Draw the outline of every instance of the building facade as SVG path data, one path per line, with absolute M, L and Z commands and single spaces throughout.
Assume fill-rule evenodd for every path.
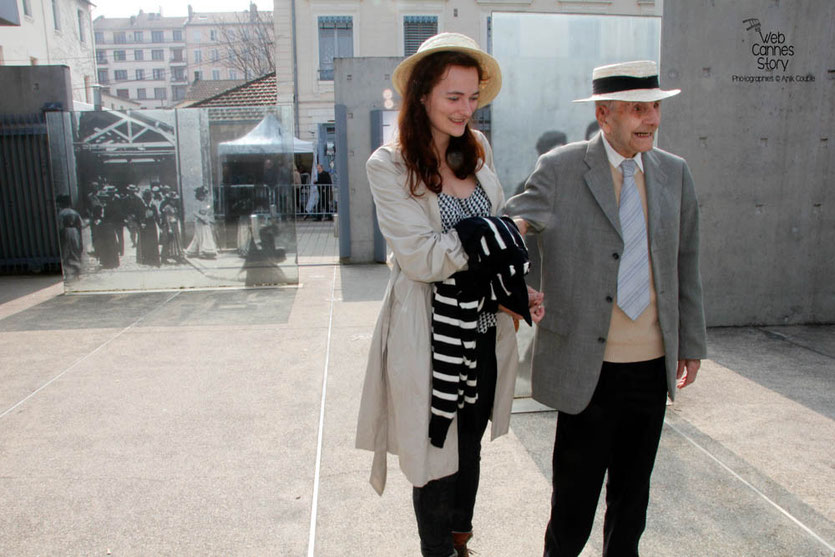
M 184 26 L 186 17 L 164 17 L 158 13 L 147 13 L 140 11 L 138 15 L 127 18 L 113 18 L 97 17 L 94 22 L 95 40 L 96 78 L 104 93 L 135 101 L 143 108 L 164 108 L 184 97 L 188 81 Z
M 250 9 L 240 12 L 199 13 L 189 9 L 188 17 L 165 17 L 158 13 L 142 12 L 129 18 L 113 18 L 97 17 L 93 23 L 95 34 L 96 79 L 106 93 L 137 102 L 144 108 L 162 108 L 174 106 L 185 99 L 188 85 L 195 80 L 233 80 L 253 78 L 271 72 L 272 65 L 263 63 L 265 58 L 270 62 L 275 50 L 271 42 L 274 29 L 271 12 L 258 12 L 256 4 L 251 4 Z
M 86 0 L 17 0 L 18 24 L 0 26 L 0 65 L 18 66 L 23 65 L 67 65 L 70 69 L 73 101 L 93 104 L 93 87 L 96 81 L 94 54 L 94 41 L 91 16 L 92 3 Z
M 249 80 L 272 72 L 276 69 L 273 62 L 275 54 L 273 17 L 271 11 L 259 11 L 256 4 L 251 3 L 249 9 L 241 12 L 194 12 L 189 5 L 189 13 L 185 26 L 186 45 L 189 64 L 190 80 Z

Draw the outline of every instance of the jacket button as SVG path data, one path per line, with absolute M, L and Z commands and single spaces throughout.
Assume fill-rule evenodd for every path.
M 612 256 L 615 260 L 618 260 L 620 256 L 619 255 L 618 253 L 613 253 Z
M 610 303 L 613 302 L 613 297 L 609 295 L 606 296 L 606 301 Z
M 606 341 L 607 340 L 603 337 L 599 337 L 598 340 L 599 343 L 605 343 Z

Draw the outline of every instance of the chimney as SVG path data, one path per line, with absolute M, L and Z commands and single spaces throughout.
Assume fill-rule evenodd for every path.
M 135 25 L 136 20 L 136 16 L 130 16 L 130 24 L 131 26 Z M 141 16 L 142 12 L 140 9 L 140 14 Z
M 251 2 L 250 5 L 249 16 L 250 14 L 250 22 L 253 23 L 257 20 L 258 13 L 257 6 L 254 2 Z
M 191 4 L 189 4 L 188 7 L 188 20 L 189 22 L 192 20 L 193 16 L 193 9 Z

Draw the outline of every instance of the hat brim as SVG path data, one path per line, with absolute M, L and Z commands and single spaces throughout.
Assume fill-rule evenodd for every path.
M 480 50 L 461 46 L 450 46 L 440 45 L 435 48 L 430 48 L 414 54 L 404 60 L 397 66 L 392 75 L 392 81 L 395 89 L 402 98 L 410 76 L 414 66 L 424 58 L 434 53 L 447 51 L 462 52 L 476 59 L 482 69 L 482 73 L 486 75 L 486 80 L 482 82 L 479 93 L 478 108 L 485 106 L 494 100 L 501 88 L 502 82 L 501 68 L 495 58 Z
M 632 102 L 655 102 L 680 94 L 680 89 L 667 90 L 655 89 L 636 89 L 593 95 L 587 98 L 574 100 L 571 102 L 619 101 Z

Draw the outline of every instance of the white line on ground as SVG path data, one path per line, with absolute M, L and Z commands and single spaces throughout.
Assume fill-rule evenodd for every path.
M 727 465 L 705 448 L 674 425 L 665 419 L 665 424 L 675 431 L 690 443 L 727 471 L 734 477 L 748 487 L 763 499 L 771 505 L 819 542 L 831 552 L 835 552 L 835 547 L 829 543 L 803 523 L 749 482 L 743 478 Z
M 164 306 L 174 298 L 179 295 L 180 291 L 176 291 L 161 304 L 142 316 L 91 351 L 78 359 L 54 377 L 32 392 L 27 396 L 0 414 L 1 419 L 32 398 L 51 384 L 62 377 L 83 362 L 107 346 L 128 331 L 136 326 L 147 317 Z
M 333 319 L 336 275 L 338 267 L 334 267 L 332 281 L 332 285 L 326 346 L 322 388 L 320 413 L 318 427 L 317 446 L 310 522 L 308 548 L 307 557 L 314 557 L 315 541 L 318 506 L 318 498 L 323 441 L 323 432 L 329 361 Z

